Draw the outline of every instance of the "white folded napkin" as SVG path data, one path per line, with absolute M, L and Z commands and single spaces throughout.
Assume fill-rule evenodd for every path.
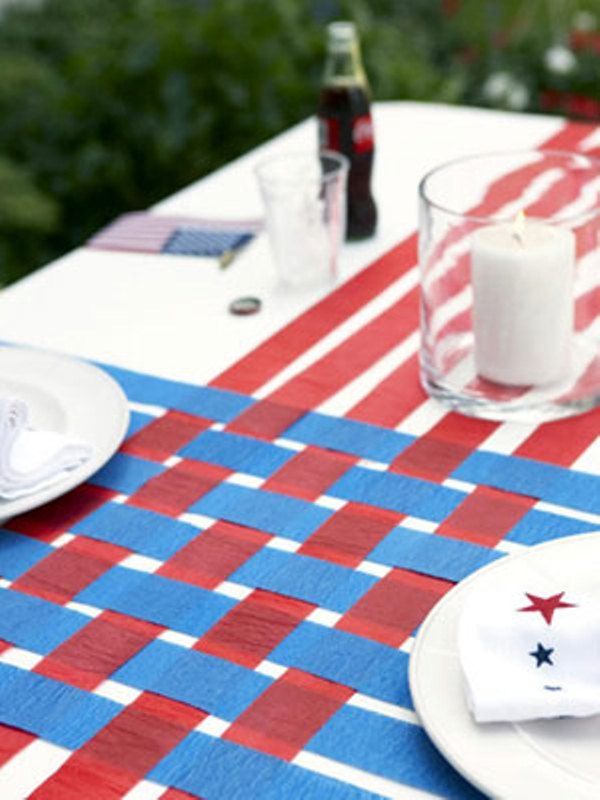
M 522 583 L 488 594 L 482 591 L 474 592 L 465 604 L 460 620 L 458 643 L 460 659 L 465 679 L 467 702 L 477 722 L 520 721 L 567 716 L 581 717 L 600 713 L 600 604 L 577 591 L 575 575 L 571 585 L 558 585 L 533 573 L 531 580 L 519 578 Z
M 87 443 L 71 440 L 59 433 L 50 431 L 39 431 L 28 428 L 28 408 L 24 402 L 13 398 L 0 399 L 0 497 L 4 499 L 14 499 L 34 492 L 47 487 L 65 476 L 68 472 L 76 468 L 88 460 L 92 453 L 92 447 Z

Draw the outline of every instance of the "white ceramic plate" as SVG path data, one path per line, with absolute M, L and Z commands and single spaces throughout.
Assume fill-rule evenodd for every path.
M 27 348 L 11 347 L 0 347 L 0 396 L 13 396 L 23 400 L 28 404 L 31 427 L 57 431 L 88 442 L 93 446 L 93 454 L 90 460 L 70 473 L 63 479 L 40 491 L 14 500 L 0 500 L 0 521 L 25 512 L 56 498 L 83 482 L 104 465 L 117 449 L 125 436 L 129 420 L 129 411 L 126 397 L 117 383 L 106 373 L 87 363 L 70 358 Z
M 510 578 L 518 582 L 521 571 L 524 579 L 531 565 L 549 575 L 567 589 L 571 585 L 600 601 L 600 532 L 552 541 L 498 561 L 473 574 L 442 598 L 430 613 L 420 629 L 411 657 L 409 675 L 412 695 L 419 718 L 430 737 L 441 752 L 465 778 L 491 797 L 515 800 L 596 800 L 600 797 L 600 715 L 581 719 L 549 720 L 515 724 L 507 723 L 480 724 L 474 723 L 466 704 L 456 644 L 458 621 L 464 601 L 471 592 L 499 588 Z

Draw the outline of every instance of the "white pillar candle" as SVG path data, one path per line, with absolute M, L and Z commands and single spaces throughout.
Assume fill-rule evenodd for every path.
M 575 240 L 571 231 L 533 220 L 520 219 L 513 224 L 500 224 L 479 229 L 473 234 L 471 254 L 472 268 L 474 345 L 476 371 L 481 376 L 497 383 L 519 386 L 548 384 L 566 377 L 569 370 L 574 321 L 574 292 Z

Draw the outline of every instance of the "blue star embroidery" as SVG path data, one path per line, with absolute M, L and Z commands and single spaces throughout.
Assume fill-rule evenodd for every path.
M 529 653 L 529 655 L 535 658 L 537 663 L 535 664 L 538 668 L 544 664 L 554 665 L 550 657 L 553 652 L 554 652 L 554 648 L 544 648 L 542 644 L 538 642 L 537 649 Z

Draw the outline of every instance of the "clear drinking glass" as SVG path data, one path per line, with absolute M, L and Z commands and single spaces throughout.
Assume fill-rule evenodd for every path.
M 295 287 L 315 285 L 335 280 L 337 273 L 339 248 L 345 237 L 346 217 L 346 189 L 349 164 L 347 157 L 337 153 L 324 151 L 320 155 L 312 151 L 308 153 L 292 153 L 269 158 L 258 165 L 256 172 L 266 211 L 266 225 L 270 243 L 278 273 L 284 284 Z
M 554 419 L 587 410 L 600 402 L 600 160 L 565 152 L 521 151 L 473 156 L 442 165 L 426 175 L 420 185 L 419 257 L 421 274 L 421 380 L 427 392 L 447 406 L 470 415 L 500 420 L 513 419 L 535 422 Z

